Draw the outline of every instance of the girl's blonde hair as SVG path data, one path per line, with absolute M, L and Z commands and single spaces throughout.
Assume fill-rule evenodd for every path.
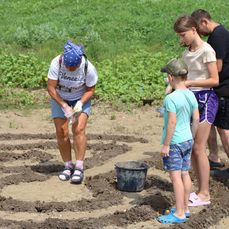
M 182 15 L 178 18 L 174 24 L 174 30 L 176 33 L 180 33 L 188 31 L 192 29 L 193 27 L 197 29 L 196 30 L 199 36 L 201 37 L 201 35 L 199 34 L 197 21 L 191 16 L 187 14 L 184 14 Z M 188 46 L 182 43 L 179 45 L 182 47 L 186 47 Z
M 197 29 L 198 28 L 197 21 L 191 16 L 187 14 L 184 14 L 182 15 L 178 18 L 174 24 L 174 30 L 176 33 L 180 33 L 188 31 L 193 28 L 193 27 Z

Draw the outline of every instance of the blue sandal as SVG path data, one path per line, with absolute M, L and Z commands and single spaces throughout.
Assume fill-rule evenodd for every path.
M 158 220 L 159 222 L 164 223 L 170 224 L 171 223 L 182 223 L 186 221 L 186 218 L 180 218 L 176 217 L 173 213 L 171 213 L 168 215 L 159 217 Z
M 174 213 L 176 210 L 176 208 L 171 208 L 170 213 Z M 190 213 L 185 213 L 186 218 L 189 218 L 190 217 Z
M 82 168 L 76 167 L 75 168 L 75 172 L 77 170 L 81 172 L 78 176 L 78 174 L 74 174 L 74 172 L 71 177 L 71 182 L 74 183 L 81 183 L 83 181 L 84 175 L 84 170 Z M 75 180 L 74 177 L 76 178 L 80 178 L 76 180 Z
M 59 179 L 62 181 L 68 181 L 71 177 L 74 171 L 74 169 L 70 167 L 65 167 L 62 173 L 59 174 Z M 63 172 L 66 170 L 69 170 L 70 171 L 70 175 L 69 175 Z M 60 176 L 60 175 L 64 175 L 65 177 L 65 179 L 61 179 Z

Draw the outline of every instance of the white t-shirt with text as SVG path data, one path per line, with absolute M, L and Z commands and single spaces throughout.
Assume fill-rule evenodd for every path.
M 57 80 L 59 81 L 56 90 L 58 92 L 62 99 L 70 101 L 75 100 L 81 99 L 84 94 L 86 91 L 86 85 L 87 87 L 91 87 L 93 86 L 97 83 L 98 77 L 95 67 L 92 65 L 90 61 L 88 61 L 87 74 L 86 72 L 86 76 L 84 72 L 85 66 L 85 60 L 84 56 L 80 65 L 75 71 L 69 71 L 65 66 L 62 59 L 62 61 L 61 68 L 59 64 L 60 55 L 59 55 L 52 60 L 48 74 L 48 78 L 53 80 Z

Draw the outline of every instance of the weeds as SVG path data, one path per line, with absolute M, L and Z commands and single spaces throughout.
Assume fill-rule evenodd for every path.
M 127 129 L 125 127 L 119 124 L 117 124 L 114 128 L 115 130 L 119 132 L 124 133 L 124 131 Z
M 1 16 L 0 35 L 1 39 L 0 52 L 0 78 L 2 83 L 0 87 L 0 110 L 14 105 L 20 108 L 37 106 L 39 98 L 30 91 L 46 87 L 48 70 L 52 59 L 63 51 L 63 45 L 70 37 L 75 42 L 82 42 L 85 46 L 85 52 L 90 60 L 96 67 L 99 78 L 96 88 L 94 99 L 102 100 L 102 112 L 106 114 L 106 104 L 110 104 L 113 108 L 127 112 L 131 112 L 134 106 L 142 106 L 142 99 L 152 99 L 152 105 L 160 104 L 163 98 L 166 85 L 160 70 L 172 57 L 181 57 L 183 49 L 178 46 L 179 41 L 173 30 L 173 23 L 180 14 L 189 13 L 198 8 L 202 8 L 209 11 L 214 21 L 222 24 L 229 29 L 229 20 L 227 16 L 228 1 L 219 0 L 216 5 L 214 0 L 207 1 L 203 0 L 198 1 L 198 6 L 194 0 L 187 1 L 147 0 L 128 1 L 118 0 L 114 1 L 88 0 L 78 2 L 73 9 L 71 0 L 61 1 L 52 0 L 42 1 L 10 0 L 12 1 L 1 1 Z M 48 104 L 48 99 L 44 96 L 43 101 L 39 103 Z
M 113 112 L 111 115 L 111 119 L 110 117 L 111 120 L 116 120 L 116 116 Z

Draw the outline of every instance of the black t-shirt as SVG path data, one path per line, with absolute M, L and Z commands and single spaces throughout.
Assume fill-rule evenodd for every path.
M 216 52 L 216 58 L 219 59 L 223 59 L 223 63 L 222 70 L 219 74 L 219 85 L 216 87 L 214 87 L 214 91 L 219 97 L 222 96 L 229 96 L 229 31 L 226 29 L 221 25 L 220 25 L 216 27 L 208 38 L 208 42 Z

